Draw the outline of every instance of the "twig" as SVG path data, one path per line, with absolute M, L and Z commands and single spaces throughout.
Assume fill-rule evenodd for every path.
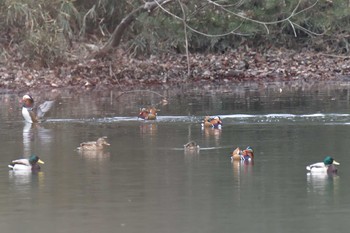
M 186 13 L 184 9 L 183 5 L 180 0 L 178 0 L 178 2 L 181 8 L 183 14 L 183 18 L 182 20 L 184 28 L 185 43 L 185 47 L 187 60 L 187 76 L 189 77 L 191 72 L 190 71 L 190 61 L 188 45 L 188 41 L 187 28 L 186 17 Z
M 127 91 L 123 92 L 116 97 L 116 99 L 117 99 L 123 95 L 126 94 L 136 92 L 149 92 L 153 94 L 155 94 L 162 97 L 166 99 L 166 96 L 160 94 L 156 92 L 148 90 L 130 90 L 132 91 Z

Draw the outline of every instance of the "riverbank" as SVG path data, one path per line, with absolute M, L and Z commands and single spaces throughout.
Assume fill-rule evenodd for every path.
M 182 84 L 219 85 L 225 85 L 249 82 L 258 84 L 270 82 L 286 82 L 293 81 L 307 83 L 334 81 L 350 81 L 350 68 L 349 57 L 329 55 L 307 51 L 300 52 L 282 49 L 274 49 L 263 51 L 259 51 L 251 49 L 239 49 L 221 54 L 190 54 L 189 61 L 190 67 L 189 71 L 187 57 L 183 55 L 171 55 L 141 59 L 130 58 L 121 49 L 112 55 L 113 59 L 76 59 L 54 68 L 30 68 L 14 61 L 9 61 L 0 68 L 0 89 L 18 91 L 39 90 L 47 90 L 59 88 L 70 88 L 82 90 L 101 89 L 112 89 L 128 90 L 138 88 L 146 88 L 152 86 L 169 86 Z

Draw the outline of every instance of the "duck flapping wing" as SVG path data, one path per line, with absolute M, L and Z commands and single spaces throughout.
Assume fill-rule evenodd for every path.
M 52 107 L 54 103 L 54 101 L 45 101 L 45 102 L 38 106 L 37 111 L 37 117 L 40 118 L 44 117 L 44 116 Z

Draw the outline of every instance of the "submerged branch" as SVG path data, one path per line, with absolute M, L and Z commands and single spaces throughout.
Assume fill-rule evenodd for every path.
M 140 92 L 147 92 L 158 95 L 159 96 L 165 98 L 163 99 L 167 99 L 167 97 L 158 93 L 154 91 L 146 90 L 132 90 L 130 91 L 125 91 L 120 94 L 116 97 L 116 99 L 120 98 L 122 95 L 131 93 Z

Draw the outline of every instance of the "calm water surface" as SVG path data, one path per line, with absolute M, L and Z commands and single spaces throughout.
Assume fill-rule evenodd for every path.
M 133 92 L 127 93 L 109 92 L 72 93 L 68 92 L 31 93 L 39 102 L 51 98 L 56 98 L 56 104 L 47 117 L 47 121 L 39 125 L 26 125 L 21 118 L 19 99 L 23 94 L 1 94 L 0 121 L 1 150 L 0 165 L 0 228 L 2 232 L 70 233 L 87 232 L 167 233 L 256 232 L 349 232 L 350 200 L 350 158 L 349 154 L 350 112 L 350 87 L 344 84 L 325 87 L 304 88 L 285 85 L 266 87 L 257 86 L 214 89 L 207 87 L 153 90 L 159 94 L 148 92 Z M 26 174 L 9 171 L 7 165 L 11 160 L 36 153 L 45 163 L 38 174 Z M 338 176 L 308 176 L 304 166 L 312 163 L 322 161 L 325 155 L 331 155 L 340 163 Z M 95 140 L 101 136 L 107 136 L 111 146 L 106 152 L 81 154 L 74 150 L 81 142 Z M 253 147 L 256 154 L 254 164 L 230 163 L 230 153 L 236 146 L 245 147 L 249 145 Z M 139 121 L 136 116 L 140 107 L 155 104 L 160 110 L 158 119 L 154 122 Z M 200 122 L 204 115 L 221 115 L 224 123 L 222 130 L 201 129 Z M 199 153 L 185 153 L 182 147 L 190 140 L 195 140 L 202 148 Z M 165 98 L 169 101 L 166 105 L 161 101 Z

